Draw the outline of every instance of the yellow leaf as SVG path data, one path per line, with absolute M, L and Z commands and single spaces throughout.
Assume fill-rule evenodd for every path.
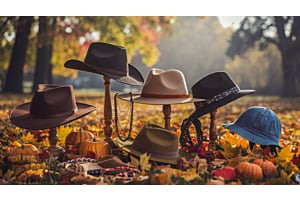
M 20 142 L 16 141 L 15 140 L 12 144 L 15 146 L 22 146 L 22 144 Z
M 21 138 L 22 142 L 25 144 L 31 143 L 35 143 L 36 142 L 33 134 L 29 132 L 28 133 L 27 135 L 23 135 Z
M 279 152 L 278 157 L 274 158 L 274 161 L 278 163 L 281 162 L 289 162 L 293 159 L 294 153 L 293 153 L 290 151 L 291 145 L 289 145 L 285 146 L 285 147 L 281 149 L 280 154 Z
M 239 152 L 239 148 L 237 147 L 231 147 L 233 146 L 229 143 L 231 142 L 225 141 L 224 145 L 223 146 L 224 151 L 222 152 L 221 152 L 226 159 L 228 159 L 233 158 L 237 156 Z
M 300 136 L 300 130 L 296 130 L 294 133 L 294 136 Z
M 149 162 L 150 154 L 148 157 L 147 152 L 141 155 L 140 156 L 140 166 L 142 170 L 149 170 L 151 168 L 151 164 L 149 164 Z

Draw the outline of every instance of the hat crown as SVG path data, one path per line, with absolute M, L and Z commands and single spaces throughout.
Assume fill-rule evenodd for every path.
M 147 79 L 142 89 L 142 96 L 143 94 L 164 95 L 188 95 L 188 92 L 185 80 L 184 74 L 180 71 L 175 69 L 171 69 L 166 71 L 159 69 L 155 68 L 150 71 Z
M 178 154 L 178 136 L 175 134 L 165 129 L 153 124 L 145 124 L 139 133 L 136 137 L 132 144 L 132 148 L 143 153 L 147 152 L 148 153 L 155 157 L 168 158 L 177 158 Z
M 30 115 L 34 117 L 43 118 L 59 117 L 71 115 L 77 112 L 77 107 L 74 94 L 73 93 L 73 85 L 62 86 L 58 86 L 45 84 L 39 84 L 37 89 L 32 98 L 30 105 Z
M 108 72 L 113 72 L 122 75 L 127 75 L 128 71 L 127 55 L 126 48 L 119 46 L 101 42 L 93 42 L 95 43 L 91 43 L 89 47 L 85 57 L 84 62 L 96 68 L 98 67 L 102 69 L 105 68 L 108 70 Z M 116 70 L 114 71 L 109 71 L 110 70 Z
M 259 135 L 263 138 L 265 138 L 265 142 L 268 143 L 268 141 L 272 141 L 276 143 L 278 143 L 279 142 L 282 126 L 281 122 L 277 115 L 271 110 L 271 109 L 263 107 L 256 106 L 248 108 L 244 113 L 242 113 L 239 117 L 234 123 L 241 126 L 247 128 L 245 129 L 252 130 L 249 132 L 254 132 Z
M 228 90 L 235 87 L 239 90 L 238 86 L 232 79 L 229 75 L 228 73 L 221 71 L 223 72 L 217 72 L 207 75 L 192 86 L 192 93 L 194 98 L 202 98 L 207 99 L 211 98 Z

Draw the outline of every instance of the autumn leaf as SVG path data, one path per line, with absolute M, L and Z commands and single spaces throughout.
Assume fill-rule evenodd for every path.
M 228 159 L 232 158 L 237 157 L 237 156 L 239 152 L 239 148 L 237 147 L 232 147 L 232 145 L 228 142 L 226 140 L 223 146 L 224 151 L 221 151 L 221 154 L 227 159 Z
M 190 181 L 194 180 L 194 179 L 199 177 L 199 174 L 196 173 L 196 169 L 194 168 L 190 168 L 185 172 L 184 172 L 182 177 L 183 177 L 185 181 Z
M 151 167 L 151 164 L 149 164 L 149 159 L 151 155 L 147 155 L 147 152 L 143 153 L 145 154 L 140 155 L 140 163 L 139 161 L 141 169 L 144 170 L 149 171 Z
M 291 178 L 291 177 L 293 174 L 294 173 L 289 174 L 287 173 L 283 170 L 281 170 L 280 173 L 280 177 L 276 178 L 274 177 L 268 180 L 268 182 L 267 180 L 265 184 L 270 185 L 280 184 L 281 185 L 286 185 L 290 184 Z
M 285 147 L 281 149 L 280 154 L 279 152 L 278 157 L 274 158 L 274 160 L 276 163 L 285 162 L 289 162 L 293 159 L 294 155 L 295 154 L 290 151 L 291 145 L 289 145 L 285 146 Z

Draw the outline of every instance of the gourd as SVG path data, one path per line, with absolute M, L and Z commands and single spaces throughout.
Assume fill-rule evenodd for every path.
M 236 166 L 238 176 L 242 181 L 247 180 L 254 181 L 258 181 L 263 179 L 263 172 L 262 168 L 258 165 L 253 163 L 250 163 L 246 161 L 242 161 L 244 162 L 239 163 L 237 167 Z
M 79 154 L 84 156 L 88 155 L 89 152 L 91 152 L 95 154 L 95 159 L 97 160 L 103 157 L 111 154 L 111 150 L 110 146 L 106 141 L 102 140 L 96 140 L 95 138 L 92 140 L 87 140 L 79 144 L 78 154 L 79 152 Z
M 31 144 L 22 144 L 22 146 L 18 146 L 12 149 L 8 157 L 9 161 L 13 163 L 28 163 L 37 162 L 36 157 L 40 152 L 40 151 L 38 148 Z
M 268 177 L 269 176 L 275 176 L 277 172 L 277 170 L 275 166 L 272 162 L 265 159 L 257 159 L 252 162 L 258 165 L 262 168 L 263 172 L 264 175 Z
M 65 146 L 67 150 L 68 148 L 68 146 L 71 145 L 77 146 L 81 143 L 87 140 L 92 140 L 94 139 L 94 135 L 91 132 L 87 131 L 82 131 L 80 128 L 80 131 L 73 131 L 67 135 L 66 139 L 65 140 Z

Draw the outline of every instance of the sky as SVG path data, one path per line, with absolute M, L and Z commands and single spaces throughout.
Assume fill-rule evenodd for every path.
M 245 17 L 243 16 L 218 16 L 219 19 L 221 24 L 224 28 L 232 27 L 233 28 L 237 28 L 239 26 L 239 22 Z

